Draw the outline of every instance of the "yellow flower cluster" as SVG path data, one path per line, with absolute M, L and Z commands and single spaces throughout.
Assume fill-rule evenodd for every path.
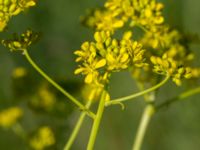
M 171 30 L 168 26 L 162 25 L 164 26 L 159 26 L 155 32 L 145 32 L 144 36 L 140 41 L 146 48 L 150 49 L 150 50 L 147 57 L 151 57 L 151 62 L 153 63 L 154 67 L 153 71 L 159 74 L 165 72 L 166 72 L 170 75 L 171 75 L 172 79 L 177 85 L 181 85 L 181 79 L 185 78 L 187 79 L 192 78 L 196 78 L 200 77 L 198 73 L 198 68 L 194 68 L 188 67 L 194 58 L 194 54 L 188 49 L 187 44 L 187 43 L 182 44 L 182 41 L 184 41 L 183 36 L 176 30 Z
M 2 126 L 4 128 L 8 128 L 12 127 L 15 123 L 17 123 L 18 120 L 22 117 L 23 113 L 22 109 L 18 107 L 12 107 L 10 108 L 9 108 L 0 112 L 0 126 Z
M 121 40 L 120 43 L 114 40 L 112 42 L 112 47 L 123 47 L 118 50 L 106 48 L 107 56 L 101 55 L 104 59 L 99 62 L 103 65 L 99 68 L 106 66 L 106 70 L 118 70 L 125 69 L 132 65 L 129 63 L 140 61 L 141 63 L 136 63 L 134 64 L 143 67 L 132 69 L 133 77 L 143 84 L 147 83 L 156 84 L 152 82 L 157 82 L 157 77 L 154 72 L 161 74 L 169 74 L 177 85 L 181 85 L 181 79 L 186 78 L 196 78 L 200 77 L 198 71 L 200 69 L 190 67 L 191 63 L 194 58 L 194 54 L 188 49 L 188 44 L 185 40 L 182 34 L 181 34 L 176 30 L 171 28 L 164 23 L 164 18 L 162 14 L 164 6 L 163 4 L 154 0 L 107 0 L 104 5 L 104 7 L 100 9 L 96 9 L 90 12 L 88 16 L 83 20 L 86 25 L 93 28 L 98 31 L 110 31 L 113 35 L 117 29 L 124 27 L 128 27 L 126 24 L 128 24 L 129 28 L 138 27 L 144 31 L 144 33 L 142 37 L 137 40 L 142 44 L 140 44 L 136 41 L 130 41 L 131 33 L 125 33 L 126 37 Z M 89 78 L 91 83 L 93 78 L 97 79 L 99 74 L 97 70 L 94 75 L 84 72 L 86 76 L 86 83 Z M 144 65 L 143 60 L 146 59 L 147 64 L 154 64 L 152 65 Z M 141 45 L 143 45 L 144 49 L 147 49 L 147 51 L 142 50 Z M 82 72 L 80 68 L 76 73 Z M 106 43 L 102 46 L 107 46 Z M 88 42 L 88 48 L 90 45 Z M 134 62 L 132 58 L 135 58 Z
M 90 27 L 92 27 L 98 30 L 105 30 L 114 31 L 119 28 L 124 27 L 125 23 L 129 23 L 130 26 L 134 26 L 136 25 L 143 26 L 146 28 L 154 30 L 155 26 L 162 24 L 164 22 L 164 18 L 162 15 L 163 4 L 161 3 L 156 2 L 156 0 L 108 0 L 105 4 L 103 9 L 97 9 L 89 13 L 89 15 L 85 18 L 84 19 L 85 24 Z
M 0 32 L 2 32 L 6 26 L 11 17 L 17 15 L 21 12 L 25 10 L 25 9 L 36 5 L 36 0 L 0 0 Z
M 45 127 L 41 127 L 36 134 L 36 135 L 33 136 L 30 141 L 30 146 L 35 150 L 44 150 L 46 148 L 55 144 L 55 139 L 52 129 L 47 126 L 43 126 Z
M 169 26 L 164 25 L 160 26 L 162 25 L 156 27 L 154 31 L 146 31 L 144 35 L 141 40 L 141 41 L 144 45 L 152 48 L 155 49 L 167 48 L 171 46 L 172 44 L 179 43 L 182 37 L 178 31 L 176 30 L 170 30 Z
M 75 70 L 75 74 L 77 74 L 81 73 L 86 76 L 85 79 L 85 83 L 90 84 L 100 85 L 104 85 L 108 80 L 111 72 L 118 72 L 118 71 L 126 69 L 131 66 L 134 67 L 141 67 L 144 65 L 146 65 L 144 61 L 145 61 L 143 57 L 145 51 L 146 50 L 142 49 L 142 45 L 135 41 L 131 40 L 132 32 L 129 31 L 124 34 L 122 39 L 120 40 L 115 39 L 111 37 L 111 33 L 108 31 L 103 31 L 99 32 L 95 32 L 94 36 L 95 42 L 84 42 L 81 47 L 81 50 L 76 50 L 74 54 L 78 56 L 75 62 L 82 62 L 82 66 L 81 64 L 78 69 Z
M 12 39 L 4 40 L 2 40 L 2 44 L 6 47 L 10 49 L 12 51 L 22 51 L 26 49 L 33 43 L 38 40 L 39 36 L 39 34 L 35 32 L 34 32 L 31 30 L 27 30 L 26 32 L 21 34 L 22 35 L 18 35 L 14 34 Z
M 151 61 L 154 65 L 154 72 L 159 73 L 157 74 L 162 74 L 171 76 L 173 81 L 178 85 L 180 86 L 181 84 L 181 79 L 184 78 L 188 79 L 192 77 L 191 70 L 191 68 L 187 67 L 186 68 L 181 66 L 182 65 L 179 65 L 176 61 L 169 57 L 166 54 L 161 57 L 163 58 L 153 56 L 151 57 Z
M 99 9 L 95 9 L 97 10 L 92 11 L 84 18 L 83 19 L 84 24 L 87 26 L 94 28 L 98 30 L 113 31 L 116 29 L 120 28 L 124 26 L 124 22 L 123 21 L 119 19 L 114 16 L 116 14 L 113 14 L 108 11 L 103 10 Z
M 183 36 L 176 30 L 169 30 L 171 29 L 167 26 L 163 25 L 158 27 L 155 32 L 145 32 L 145 33 L 143 37 L 140 41 L 143 45 L 149 49 L 153 50 L 152 54 L 158 54 L 156 55 L 161 56 L 165 53 L 170 58 L 172 58 L 179 62 L 181 62 L 183 65 L 188 62 L 193 60 L 194 56 L 194 55 L 187 47 L 187 46 L 182 44 L 182 41 L 184 41 Z M 186 42 L 185 44 L 187 44 Z
M 36 109 L 40 108 L 46 110 L 52 110 L 52 109 L 55 105 L 56 101 L 56 97 L 55 97 L 54 93 L 52 93 L 49 89 L 49 88 L 45 83 L 43 86 L 42 84 L 38 90 L 37 94 L 34 96 L 33 97 L 30 102 L 32 106 L 38 108 Z

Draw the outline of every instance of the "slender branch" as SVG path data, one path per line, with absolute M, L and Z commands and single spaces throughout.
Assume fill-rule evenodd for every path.
M 57 89 L 62 93 L 77 106 L 82 110 L 87 112 L 87 113 L 90 117 L 95 118 L 95 117 L 94 113 L 93 113 L 86 108 L 85 107 L 84 105 L 79 102 L 79 101 L 66 91 L 52 79 L 45 73 L 44 72 L 43 70 L 39 68 L 36 64 L 31 58 L 29 55 L 28 51 L 26 50 L 24 50 L 24 54 L 26 58 L 28 61 L 37 72 L 42 76 Z
M 78 120 L 74 129 L 73 130 L 72 134 L 71 134 L 69 139 L 66 144 L 64 148 L 64 150 L 69 150 L 74 142 L 79 132 L 84 120 L 85 120 L 86 114 L 86 112 L 82 112 Z M 89 97 L 89 99 L 85 106 L 88 110 L 89 109 L 93 101 L 96 91 L 95 89 L 94 91 L 92 91 Z
M 132 150 L 140 150 L 142 145 L 145 134 L 149 123 L 155 111 L 154 105 L 150 104 L 148 104 L 145 108 L 144 112 L 143 113 L 141 121 L 138 129 L 137 132 L 136 136 Z
M 135 25 L 144 31 L 144 32 L 148 33 L 150 31 L 147 29 L 143 26 L 139 24 L 137 24 Z
M 105 103 L 106 92 L 105 89 L 102 93 L 98 108 L 97 112 L 92 128 L 90 135 L 89 141 L 87 146 L 87 150 L 93 150 L 94 145 L 96 138 L 100 123 L 103 113 L 105 106 L 104 107 Z
M 105 105 L 108 106 L 116 104 L 119 104 L 119 102 L 123 102 L 128 100 L 133 99 L 140 96 L 144 95 L 155 90 L 159 88 L 163 85 L 169 80 L 170 76 L 168 75 L 167 75 L 164 80 L 159 83 L 156 85 L 150 88 L 145 90 L 131 95 L 116 99 L 112 100 L 108 102 L 107 101 Z
M 168 106 L 175 102 L 182 100 L 196 94 L 200 93 L 200 87 L 198 87 L 193 89 L 192 89 L 182 93 L 180 95 L 166 101 L 162 103 L 157 106 L 156 105 L 156 109 L 157 111 L 166 106 Z

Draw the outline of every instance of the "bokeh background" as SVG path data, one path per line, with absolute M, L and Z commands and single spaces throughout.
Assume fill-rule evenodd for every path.
M 0 35 L 0 38 L 8 37 L 10 33 L 17 32 L 22 32 L 28 28 L 33 29 L 42 33 L 40 41 L 30 48 L 30 54 L 37 63 L 42 68 L 53 78 L 60 83 L 77 97 L 80 97 L 79 93 L 82 85 L 82 78 L 73 74 L 76 65 L 73 54 L 74 50 L 78 49 L 83 41 L 88 40 L 92 38 L 92 31 L 84 27 L 80 24 L 80 16 L 85 14 L 87 9 L 102 5 L 105 1 L 83 0 L 60 0 L 52 1 L 43 0 L 38 2 L 38 6 L 30 10 L 11 19 L 9 23 L 9 32 Z M 53 150 L 61 150 L 70 134 L 74 124 L 80 112 L 74 106 L 58 93 L 50 85 L 50 89 L 56 94 L 56 110 L 52 111 L 45 111 L 38 108 L 33 108 L 30 103 L 33 93 L 37 94 L 38 85 L 46 84 L 43 78 L 38 75 L 30 66 L 21 53 L 11 53 L 0 44 L 0 110 L 12 106 L 21 106 L 25 111 L 25 116 L 21 122 L 24 129 L 31 133 L 41 126 L 46 125 L 50 126 L 54 131 L 56 138 L 56 145 L 50 148 Z M 149 127 L 144 141 L 143 150 L 200 150 L 200 94 L 161 110 L 153 119 Z M 123 112 L 118 106 L 111 107 L 105 111 L 100 130 L 94 150 L 127 150 L 131 149 L 132 144 L 144 105 L 141 98 L 136 101 L 131 102 L 126 102 L 126 108 Z M 165 12 L 166 20 L 171 26 L 176 27 L 185 33 L 195 34 L 200 36 L 200 0 L 161 0 L 165 5 Z M 128 73 L 123 72 L 113 75 L 109 89 L 113 98 L 126 95 L 133 92 L 137 91 L 135 84 Z M 0 150 L 28 150 L 31 148 L 10 130 L 0 129 Z M 78 138 L 73 146 L 72 150 L 84 150 L 87 143 L 91 126 L 91 119 L 86 119 Z M 175 86 L 173 83 L 169 83 L 160 90 L 157 101 L 161 101 L 170 98 L 184 90 L 184 86 L 180 88 Z M 24 80 L 13 79 L 12 74 L 16 67 L 26 67 L 29 76 Z M 195 43 L 190 46 L 194 51 L 197 58 L 200 58 L 200 43 Z M 200 64 L 200 59 L 197 59 L 196 64 Z

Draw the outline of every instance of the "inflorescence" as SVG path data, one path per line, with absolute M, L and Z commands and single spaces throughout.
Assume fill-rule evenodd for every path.
M 36 5 L 36 0 L 0 0 L 0 32 L 2 32 L 4 30 L 12 16 L 16 16 L 17 15 L 23 11 L 28 8 Z
M 94 33 L 95 42 L 87 42 L 83 43 L 80 50 L 75 51 L 75 53 L 78 57 L 75 62 L 83 62 L 75 72 L 75 74 L 81 73 L 85 75 L 85 83 L 90 84 L 106 84 L 110 76 L 111 72 L 119 71 L 130 68 L 133 76 L 137 81 L 143 84 L 147 83 L 154 84 L 157 80 L 158 75 L 170 76 L 176 85 L 181 85 L 183 79 L 187 79 L 198 78 L 200 73 L 199 68 L 191 67 L 192 62 L 194 59 L 194 55 L 188 47 L 189 43 L 183 42 L 185 37 L 176 30 L 169 27 L 166 23 L 162 11 L 165 5 L 155 0 L 107 0 L 105 3 L 103 8 L 98 8 L 91 11 L 82 20 L 84 24 L 96 30 L 95 35 Z M 130 31 L 124 33 L 122 39 L 120 40 L 113 39 L 112 37 L 119 29 L 127 27 L 129 26 Z M 139 28 L 144 31 L 143 36 L 136 40 L 134 40 L 132 34 L 135 30 L 135 28 Z

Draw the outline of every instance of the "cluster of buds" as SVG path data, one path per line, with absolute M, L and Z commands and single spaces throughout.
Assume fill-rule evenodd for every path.
M 0 0 L 0 32 L 2 32 L 6 26 L 11 17 L 17 15 L 21 12 L 25 10 L 25 9 L 36 5 L 36 0 Z
M 39 37 L 39 33 L 34 32 L 31 30 L 27 30 L 26 32 L 21 34 L 21 35 L 14 34 L 12 39 L 4 40 L 2 40 L 2 44 L 6 47 L 10 49 L 12 51 L 21 51 L 25 50 L 33 43 L 37 41 Z
M 111 33 L 108 31 L 102 31 L 100 32 L 95 32 L 94 37 L 95 41 L 93 42 L 87 42 L 83 43 L 80 50 L 75 51 L 75 53 L 78 57 L 77 56 L 76 62 L 82 62 L 78 69 L 75 70 L 75 74 L 77 74 L 81 73 L 85 75 L 85 83 L 90 84 L 103 85 L 108 82 L 109 77 L 111 72 L 117 72 L 128 68 L 129 67 L 141 67 L 145 65 L 146 65 L 145 60 L 143 57 L 145 51 L 142 47 L 142 45 L 135 41 L 131 40 L 132 32 L 129 31 L 124 34 L 121 40 L 118 40 L 111 37 Z
M 162 58 L 153 56 L 151 58 L 151 62 L 152 62 L 154 66 L 153 71 L 159 74 L 171 76 L 174 83 L 175 81 L 176 85 L 180 86 L 182 82 L 181 81 L 182 78 L 190 79 L 192 77 L 191 68 L 187 67 L 181 67 L 183 66 L 176 61 L 169 57 L 166 56 L 168 55 L 163 55 Z
M 84 20 L 87 26 L 92 27 L 98 30 L 104 30 L 115 31 L 115 30 L 123 27 L 127 22 L 131 26 L 144 26 L 144 27 L 149 29 L 153 29 L 164 22 L 164 18 L 162 15 L 163 4 L 161 3 L 156 2 L 156 0 L 108 0 L 105 4 L 103 9 L 97 9 L 89 13 L 89 14 Z

